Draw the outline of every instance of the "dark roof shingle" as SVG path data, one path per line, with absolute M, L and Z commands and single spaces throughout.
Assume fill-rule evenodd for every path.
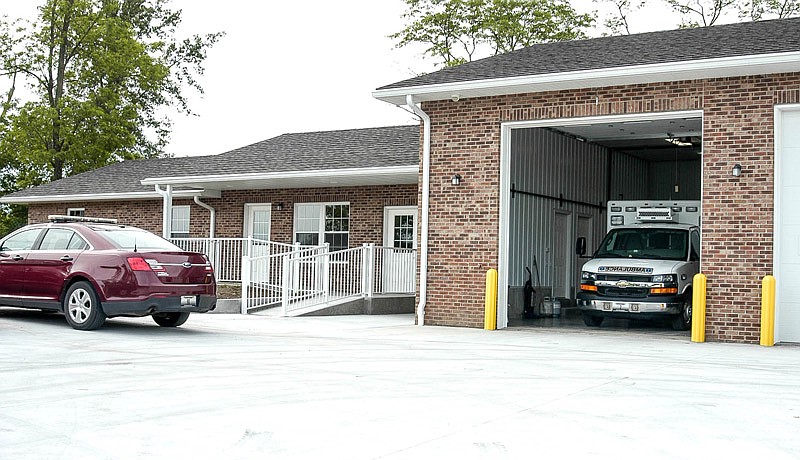
M 27 198 L 91 194 L 154 192 L 153 186 L 139 183 L 145 178 L 198 176 L 203 175 L 233 175 L 253 173 L 270 173 L 405 166 L 416 166 L 419 161 L 419 126 L 402 126 L 286 134 L 217 155 L 197 157 L 182 157 L 126 161 L 6 195 L 2 198 Z

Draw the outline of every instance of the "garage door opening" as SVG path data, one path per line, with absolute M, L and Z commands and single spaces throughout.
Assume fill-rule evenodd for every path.
M 550 314 L 552 306 L 561 308 L 561 319 L 577 315 L 575 299 L 580 279 L 581 267 L 586 260 L 575 255 L 575 242 L 578 237 L 586 238 L 588 255 L 596 249 L 607 231 L 607 202 L 627 200 L 673 201 L 700 200 L 702 181 L 702 111 L 552 120 L 504 124 L 501 145 L 501 180 L 500 267 L 505 269 L 500 271 L 498 326 L 541 325 L 543 320 L 526 319 L 525 308 L 530 305 L 539 314 Z M 581 321 L 554 321 L 549 319 L 547 325 L 581 325 Z M 535 292 L 532 296 L 525 283 L 529 281 Z

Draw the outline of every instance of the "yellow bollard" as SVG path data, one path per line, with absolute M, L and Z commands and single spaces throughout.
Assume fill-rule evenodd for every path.
M 761 321 L 760 346 L 773 346 L 775 343 L 774 334 L 775 312 L 776 279 L 772 275 L 768 275 L 763 278 L 762 283 Z
M 705 341 L 706 298 L 707 286 L 707 279 L 704 274 L 698 273 L 693 277 L 692 306 L 692 310 L 691 341 L 700 343 Z
M 498 274 L 496 269 L 489 269 L 486 274 L 485 308 L 484 330 L 496 330 L 497 324 L 497 304 Z

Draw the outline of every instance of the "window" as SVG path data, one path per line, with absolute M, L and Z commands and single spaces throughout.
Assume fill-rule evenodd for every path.
M 394 217 L 392 248 L 413 249 L 414 239 L 414 215 L 398 215 Z
M 183 206 L 172 206 L 171 238 L 188 238 L 190 234 L 189 226 L 190 222 L 190 206 L 187 205 Z
M 70 216 L 84 217 L 85 215 L 85 208 L 68 208 L 67 211 L 67 215 Z
M 295 241 L 303 245 L 318 245 L 322 243 L 328 243 L 331 251 L 349 248 L 349 203 L 314 203 L 312 204 L 296 204 L 295 209 Z
M 0 250 L 8 251 L 29 250 L 32 248 L 42 229 L 37 228 L 22 231 L 12 236 L 0 245 Z
M 43 238 L 39 248 L 41 250 L 55 251 L 60 250 L 66 250 L 69 245 L 70 240 L 74 234 L 73 231 L 66 229 L 58 229 L 54 228 L 48 230 Z
M 40 250 L 50 251 L 73 250 L 83 250 L 89 247 L 82 237 L 77 234 L 73 231 L 68 229 L 64 229 L 52 228 L 47 231 L 42 240 L 39 247 Z
M 120 249 L 141 251 L 142 250 L 167 251 L 182 251 L 179 247 L 160 237 L 149 232 L 143 230 L 132 228 L 110 228 L 95 231 Z

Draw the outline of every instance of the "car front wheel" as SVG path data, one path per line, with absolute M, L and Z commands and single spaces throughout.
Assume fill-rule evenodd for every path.
M 692 293 L 688 291 L 686 299 L 683 304 L 681 313 L 673 318 L 671 323 L 673 330 L 680 331 L 685 331 L 691 329 L 692 311 Z
M 599 327 L 602 323 L 604 319 L 602 316 L 595 316 L 587 314 L 583 314 L 583 321 L 586 326 L 593 327 Z
M 66 319 L 69 325 L 75 329 L 87 331 L 99 328 L 106 321 L 106 316 L 102 309 L 98 296 L 90 283 L 84 281 L 80 281 L 71 285 L 67 291 L 63 303 L 63 307 Z
M 185 323 L 188 318 L 190 314 L 189 312 L 174 312 L 170 313 L 157 313 L 152 315 L 153 320 L 160 326 L 165 327 L 176 327 L 181 325 Z

